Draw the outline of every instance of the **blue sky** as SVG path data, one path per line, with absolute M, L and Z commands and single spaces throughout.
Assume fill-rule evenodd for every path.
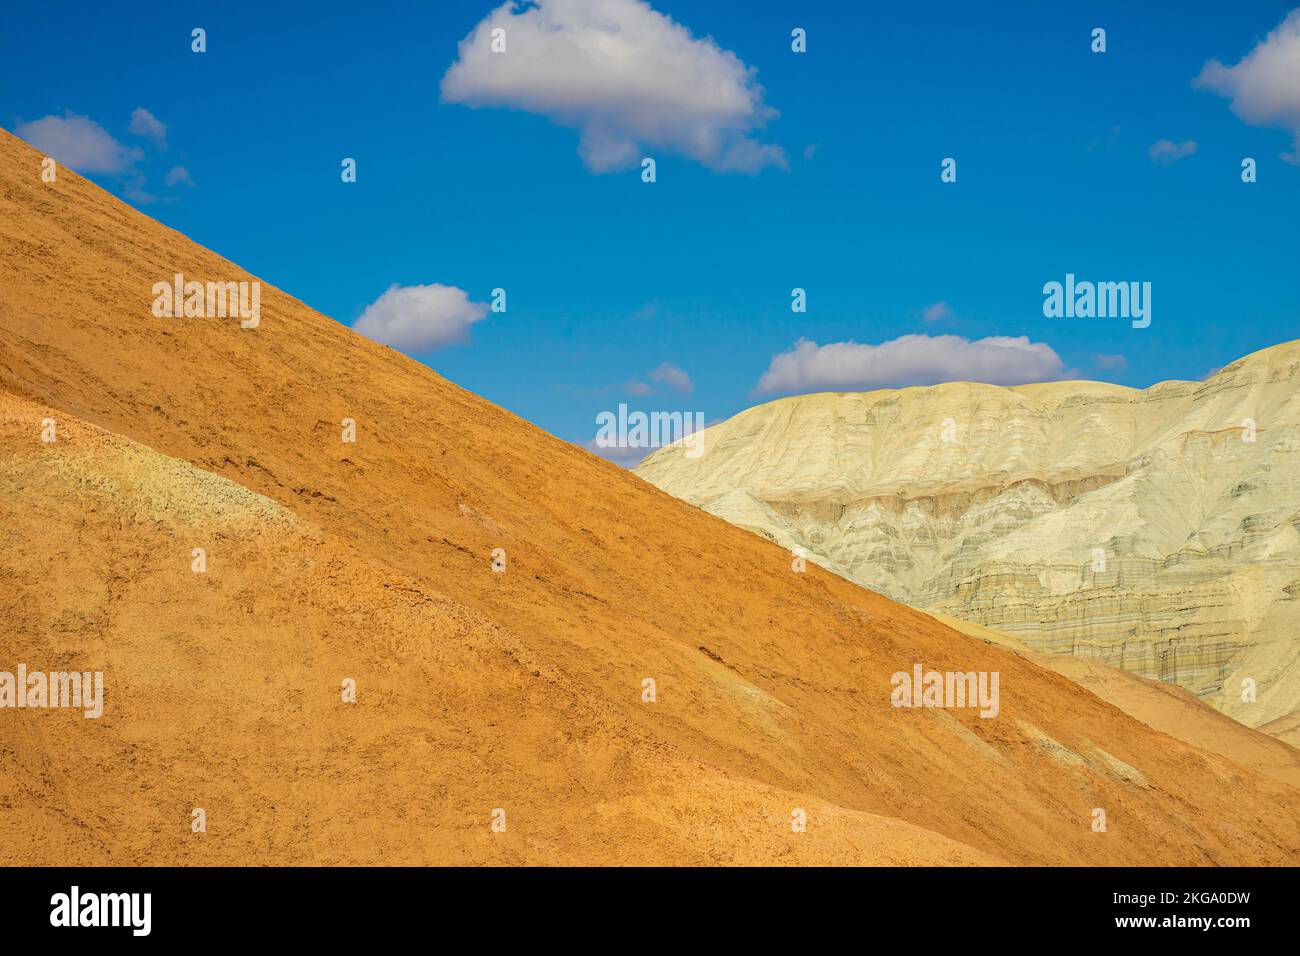
M 537 32 L 511 18 L 504 58 L 457 48 L 496 8 L 489 2 L 317 4 L 282 13 L 267 4 L 138 4 L 130 12 L 52 2 L 14 6 L 0 40 L 0 125 L 12 131 L 48 118 L 86 117 L 121 148 L 87 176 L 148 213 L 349 326 L 391 287 L 443 285 L 465 293 L 424 303 L 466 327 L 459 343 L 410 351 L 444 375 L 570 441 L 588 443 L 599 411 L 618 407 L 697 411 L 714 420 L 776 395 L 757 388 L 775 358 L 799 343 L 877 345 L 909 335 L 927 336 L 873 357 L 849 347 L 783 379 L 820 391 L 819 367 L 868 385 L 972 375 L 968 340 L 1027 336 L 1025 375 L 1097 378 L 1141 387 L 1167 378 L 1196 378 L 1251 351 L 1300 336 L 1300 166 L 1287 161 L 1300 127 L 1300 89 L 1260 89 L 1300 47 L 1300 40 L 1218 83 L 1194 83 L 1212 59 L 1232 69 L 1283 23 L 1294 3 L 1046 4 L 933 4 L 853 10 L 843 3 L 651 2 L 686 34 L 626 0 L 594 14 L 572 0 L 542 2 L 581 43 L 612 23 L 655 25 L 624 36 L 617 80 L 585 75 L 562 56 L 526 58 Z M 1126 319 L 1044 318 L 1042 286 L 1070 272 L 1085 280 L 1151 282 L 1152 325 L 1135 330 Z M 654 81 L 637 95 L 619 86 L 627 71 Z M 507 290 L 507 312 L 482 311 L 496 287 Z M 459 91 L 445 96 L 444 75 L 461 60 Z M 655 157 L 657 182 L 642 183 L 640 156 Z M 1241 182 L 1242 157 L 1258 161 L 1258 182 Z M 792 288 L 807 289 L 807 312 L 790 311 Z M 207 30 L 207 52 L 191 52 L 191 28 Z M 792 28 L 807 30 L 807 53 L 791 52 Z M 342 158 L 357 159 L 357 182 L 341 182 Z M 957 182 L 940 182 L 943 158 L 957 160 Z M 1106 29 L 1106 53 L 1090 51 L 1092 28 Z M 133 118 L 142 109 L 166 129 Z

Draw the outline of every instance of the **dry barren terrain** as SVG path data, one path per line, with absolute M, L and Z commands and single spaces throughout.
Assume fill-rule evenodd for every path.
M 1161 731 L 1024 655 L 960 632 L 816 566 L 793 573 L 789 553 L 552 436 L 263 283 L 261 327 L 215 318 L 154 318 L 151 287 L 177 273 L 205 282 L 256 278 L 63 169 L 54 185 L 40 181 L 40 153 L 0 131 L 0 665 L 104 671 L 107 703 L 98 721 L 64 711 L 0 711 L 0 843 L 5 863 L 782 863 L 1295 864 L 1300 858 L 1298 791 L 1283 780 Z M 922 662 L 927 669 L 1000 672 L 1000 712 L 890 706 L 890 675 Z M 340 441 L 341 419 L 356 420 L 356 444 Z M 206 809 L 207 833 L 190 832 L 194 807 Z M 339 699 L 345 678 L 357 681 L 356 703 Z M 192 571 L 192 549 L 204 548 L 208 570 Z M 807 832 L 792 832 L 793 810 L 806 811 Z M 57 422 L 57 441 L 42 440 L 44 419 Z M 1107 831 L 1092 830 L 1095 808 L 1106 810 Z M 492 831 L 494 809 L 506 810 L 506 831 Z M 493 550 L 505 550 L 506 572 L 492 570 Z

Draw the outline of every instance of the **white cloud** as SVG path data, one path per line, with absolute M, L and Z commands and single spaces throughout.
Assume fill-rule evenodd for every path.
M 1122 371 L 1128 369 L 1128 362 L 1125 356 L 1118 354 L 1107 354 L 1101 353 L 1093 356 L 1093 360 L 1097 367 L 1106 370 L 1115 370 Z
M 973 341 L 954 335 L 935 336 L 912 333 L 877 345 L 844 342 L 821 345 L 803 338 L 789 351 L 775 355 L 755 389 L 760 393 L 869 390 L 876 388 L 934 384 L 949 381 L 973 381 L 1004 385 L 1060 379 L 1064 370 L 1063 361 L 1048 344 L 1030 342 L 1027 337 L 988 337 Z
M 470 302 L 466 292 L 458 288 L 436 284 L 403 287 L 393 285 L 368 307 L 352 326 L 353 330 L 376 341 L 407 352 L 419 352 L 465 342 L 468 338 L 470 326 L 486 316 L 487 304 Z
M 760 143 L 751 135 L 777 113 L 765 104 L 754 70 L 710 38 L 697 39 L 685 28 L 640 0 L 541 0 L 516 12 L 512 1 L 494 10 L 459 44 L 458 57 L 441 80 L 441 97 L 447 103 L 516 108 L 546 116 L 558 124 L 580 130 L 579 153 L 590 170 L 601 172 L 637 165 L 647 149 L 678 152 L 716 170 L 755 173 L 768 166 L 788 167 L 785 153 L 779 146 Z M 505 30 L 506 52 L 492 52 L 492 30 Z
M 954 313 L 951 307 L 944 301 L 940 301 L 927 306 L 922 313 L 922 320 L 928 323 L 940 321 L 945 321 L 953 318 Z
M 694 385 L 688 373 L 669 362 L 664 362 L 650 373 L 650 378 L 655 381 L 681 392 L 690 393 L 694 391 Z
M 62 117 L 52 115 L 17 126 L 15 134 L 63 165 L 80 172 L 91 173 L 119 173 L 128 169 L 144 155 L 137 147 L 127 147 L 117 141 L 103 127 L 86 117 L 68 112 Z
M 1213 91 L 1231 99 L 1231 109 L 1246 123 L 1257 126 L 1277 126 L 1287 129 L 1297 139 L 1292 153 L 1284 154 L 1286 161 L 1300 164 L 1300 8 L 1290 12 L 1281 24 L 1234 66 L 1226 67 L 1216 59 L 1208 61 L 1194 82 L 1195 86 Z
M 1164 165 L 1169 165 L 1196 152 L 1198 145 L 1194 140 L 1187 140 L 1179 143 L 1166 139 L 1161 139 L 1152 144 L 1149 148 L 1148 152 L 1152 161 Z
M 131 115 L 129 130 L 132 134 L 149 139 L 159 146 L 165 148 L 166 142 L 166 126 L 144 107 L 134 109 Z

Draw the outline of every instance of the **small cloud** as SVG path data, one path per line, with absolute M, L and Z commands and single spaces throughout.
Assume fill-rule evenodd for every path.
M 801 338 L 791 350 L 774 356 L 755 389 L 760 393 L 798 393 L 816 391 L 852 391 L 913 385 L 929 385 L 950 381 L 971 381 L 1002 385 L 1012 385 L 1061 379 L 1065 370 L 1060 356 L 1047 344 L 1030 342 L 1027 337 L 988 337 L 973 341 L 954 335 L 933 336 L 912 333 L 877 345 L 843 342 L 821 345 Z
M 132 134 L 151 140 L 161 148 L 166 148 L 166 125 L 161 122 L 147 109 L 141 107 L 135 109 L 131 115 L 129 130 Z
M 471 325 L 485 317 L 488 305 L 470 301 L 466 292 L 458 288 L 436 284 L 401 287 L 394 284 L 366 309 L 353 325 L 353 330 L 376 341 L 406 352 L 420 352 L 462 343 L 468 339 Z
M 923 321 L 930 323 L 949 320 L 954 317 L 954 313 L 951 307 L 944 301 L 939 301 L 925 307 L 922 313 L 922 317 Z
M 1290 12 L 1281 24 L 1234 66 L 1226 67 L 1216 59 L 1208 61 L 1192 84 L 1197 88 L 1209 90 L 1231 99 L 1231 110 L 1248 125 L 1282 127 L 1296 139 L 1292 152 L 1283 155 L 1284 160 L 1300 165 L 1300 8 Z
M 806 160 L 812 160 L 820 144 L 817 143 L 811 143 L 804 148 L 803 155 Z
M 66 167 L 85 173 L 120 173 L 126 171 L 144 156 L 138 147 L 127 147 L 120 143 L 101 126 L 86 117 L 67 112 L 61 117 L 52 115 L 17 126 L 15 134 Z
M 546 116 L 554 123 L 579 130 L 579 153 L 588 170 L 604 172 L 636 166 L 648 151 L 678 152 L 714 170 L 756 173 L 769 166 L 789 168 L 783 148 L 760 142 L 752 135 L 778 114 L 766 104 L 754 69 L 710 38 L 696 39 L 688 29 L 640 0 L 603 0 L 599 3 L 564 0 L 538 0 L 527 4 L 504 3 L 488 14 L 458 46 L 458 57 L 441 80 L 441 100 L 475 107 L 508 107 Z M 505 52 L 492 52 L 494 30 L 504 34 Z
M 660 307 L 657 302 L 648 302 L 636 310 L 631 317 L 635 320 L 642 321 L 656 317 L 659 313 Z
M 669 362 L 664 362 L 650 373 L 650 378 L 679 392 L 690 393 L 694 391 L 694 385 L 687 373 Z
M 179 185 L 184 185 L 193 188 L 195 184 L 188 170 L 182 166 L 174 166 L 166 175 L 164 180 L 167 186 L 172 187 Z
M 1162 165 L 1169 165 L 1196 152 L 1199 145 L 1194 141 L 1189 139 L 1178 144 L 1168 139 L 1161 139 L 1154 143 L 1148 150 L 1151 160 Z
M 637 396 L 642 396 L 652 394 L 653 390 L 647 383 L 635 379 L 627 382 L 624 389 L 627 394 Z
M 1093 362 L 1099 369 L 1124 371 L 1128 368 L 1128 362 L 1125 356 L 1117 354 L 1097 354 L 1093 356 Z

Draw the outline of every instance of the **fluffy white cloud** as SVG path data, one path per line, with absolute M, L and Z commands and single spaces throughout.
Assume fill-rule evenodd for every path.
M 1231 99 L 1231 109 L 1246 123 L 1259 126 L 1279 126 L 1290 131 L 1296 138 L 1294 152 L 1283 155 L 1289 162 L 1300 163 L 1300 8 L 1288 14 L 1281 24 L 1234 66 L 1226 67 L 1217 60 L 1208 61 L 1194 82 L 1196 86 L 1216 92 Z
M 679 152 L 714 169 L 754 173 L 767 166 L 787 167 L 786 156 L 780 146 L 759 143 L 751 134 L 777 113 L 765 104 L 754 70 L 710 38 L 697 39 L 685 28 L 640 0 L 547 0 L 516 10 L 513 0 L 492 11 L 459 45 L 457 58 L 443 78 L 440 92 L 445 103 L 516 108 L 547 116 L 555 123 L 580 130 L 579 152 L 589 169 L 601 172 L 637 165 L 647 148 Z M 492 52 L 493 29 L 504 29 L 505 52 Z
M 120 143 L 101 126 L 86 117 L 68 112 L 62 117 L 52 115 L 17 126 L 15 134 L 65 166 L 80 172 L 119 173 L 128 169 L 144 155 L 137 147 L 127 147 Z
M 1063 361 L 1048 344 L 1030 342 L 1027 337 L 988 337 L 973 341 L 960 336 L 909 334 L 877 345 L 844 342 L 821 345 L 803 338 L 789 351 L 775 355 L 755 390 L 766 393 L 791 393 L 815 391 L 850 391 L 913 385 L 927 385 L 950 381 L 973 381 L 1004 385 L 1059 379 L 1064 371 Z
M 1194 140 L 1187 140 L 1179 143 L 1166 139 L 1161 139 L 1152 144 L 1148 151 L 1151 160 L 1162 165 L 1169 165 L 1196 152 L 1198 145 Z
M 419 352 L 464 342 L 468 338 L 470 326 L 486 316 L 487 304 L 470 302 L 466 292 L 458 288 L 436 284 L 403 287 L 394 284 L 365 310 L 352 326 L 355 331 L 376 341 L 406 352 Z
M 688 373 L 669 362 L 664 362 L 650 373 L 650 378 L 655 381 L 681 392 L 690 393 L 694 391 L 694 385 Z
M 166 125 L 161 122 L 147 109 L 141 107 L 134 110 L 131 115 L 129 130 L 132 134 L 152 140 L 156 144 L 161 147 L 166 147 Z

